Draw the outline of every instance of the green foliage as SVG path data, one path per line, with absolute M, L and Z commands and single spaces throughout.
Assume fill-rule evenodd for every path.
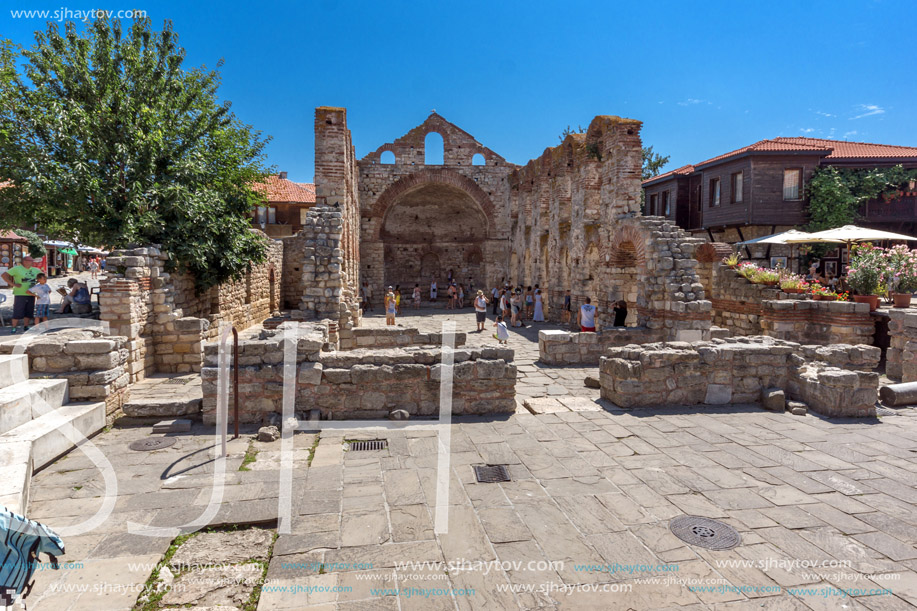
M 37 223 L 47 234 L 74 242 L 116 248 L 149 243 L 161 244 L 171 255 L 171 268 L 194 273 L 199 290 L 242 275 L 251 264 L 264 260 L 264 239 L 251 230 L 250 213 L 262 198 L 250 186 L 266 177 L 263 149 L 269 139 L 239 121 L 217 97 L 220 78 L 216 70 L 181 68 L 186 55 L 168 21 L 161 32 L 153 31 L 149 19 L 137 20 L 124 32 L 118 20 L 99 19 L 81 36 L 73 23 L 66 23 L 63 35 L 54 24 L 36 35 L 36 45 L 23 53 L 24 67 L 15 72 L 16 55 L 8 44 L 0 47 L 0 79 L 6 80 L 0 94 L 0 181 L 10 181 L 14 187 L 0 190 L 0 224 L 13 226 Z
M 40 258 L 45 256 L 47 252 L 42 239 L 35 233 L 29 230 L 17 229 L 14 231 L 18 235 L 27 239 L 28 243 L 29 254 L 35 258 Z
M 868 243 L 855 245 L 851 253 L 847 276 L 847 281 L 850 287 L 861 295 L 873 295 L 877 293 L 883 272 L 887 266 L 884 255 L 883 250 L 875 247 Z
M 662 169 L 670 161 L 670 156 L 664 156 L 654 153 L 652 146 L 642 148 L 642 180 L 647 180 L 660 174 Z
M 602 154 L 599 145 L 596 143 L 588 143 L 586 146 L 586 151 L 588 156 L 598 161 L 602 161 Z
M 900 165 L 892 167 L 868 169 L 839 168 L 831 166 L 817 168 L 807 186 L 808 206 L 810 221 L 806 228 L 809 231 L 818 231 L 838 227 L 855 222 L 859 208 L 867 201 L 876 198 L 893 196 L 910 181 L 917 180 L 917 170 L 906 170 Z

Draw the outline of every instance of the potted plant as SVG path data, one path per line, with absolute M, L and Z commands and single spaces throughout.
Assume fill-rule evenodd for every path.
M 906 308 L 910 306 L 912 295 L 917 289 L 917 251 L 910 250 L 906 245 L 897 245 L 885 251 L 886 258 L 888 263 L 884 279 L 896 308 Z
M 738 266 L 741 259 L 741 255 L 737 252 L 735 252 L 723 258 L 722 262 L 732 269 L 734 269 Z
M 780 281 L 780 287 L 783 292 L 790 294 L 804 293 L 809 285 L 801 276 L 794 274 L 786 274 Z
M 755 283 L 769 286 L 773 286 L 777 285 L 780 279 L 780 275 L 778 271 L 766 268 L 759 268 L 752 276 L 751 280 Z
M 752 281 L 753 276 L 759 271 L 759 267 L 754 264 L 749 262 L 745 262 L 738 265 L 736 272 L 741 276 L 747 280 Z
M 821 300 L 826 301 L 836 301 L 838 298 L 838 294 L 834 291 L 830 289 L 826 289 L 821 295 Z
M 886 259 L 882 250 L 874 247 L 868 243 L 855 247 L 851 255 L 847 276 L 847 283 L 855 292 L 854 301 L 862 303 L 868 303 L 870 311 L 876 311 L 880 297 L 876 294 L 880 283 L 883 270 L 886 269 Z

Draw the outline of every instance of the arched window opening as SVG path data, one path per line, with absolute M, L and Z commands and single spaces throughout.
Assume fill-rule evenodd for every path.
M 429 132 L 425 138 L 425 165 L 444 165 L 444 141 L 442 136 L 435 132 Z
M 472 166 L 486 166 L 486 159 L 482 154 L 478 153 L 472 157 Z
M 393 151 L 383 151 L 380 156 L 380 164 L 396 164 L 396 157 Z

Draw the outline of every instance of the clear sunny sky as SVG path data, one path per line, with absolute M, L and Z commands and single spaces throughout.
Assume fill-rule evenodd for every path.
M 321 105 L 346 106 L 358 158 L 400 136 L 435 110 L 511 161 L 521 165 L 556 143 L 566 125 L 586 127 L 596 114 L 616 114 L 644 121 L 643 142 L 672 157 L 667 170 L 773 136 L 811 136 L 917 146 L 917 46 L 912 24 L 917 23 L 917 2 L 907 0 L 759 2 L 664 2 L 470 0 L 253 2 L 194 2 L 131 0 L 33 2 L 5 1 L 0 18 L 0 35 L 29 46 L 45 19 L 12 18 L 11 10 L 145 9 L 158 29 L 166 18 L 172 20 L 187 54 L 188 67 L 224 60 L 222 94 L 239 117 L 274 138 L 268 149 L 269 162 L 298 182 L 313 180 L 313 108 Z

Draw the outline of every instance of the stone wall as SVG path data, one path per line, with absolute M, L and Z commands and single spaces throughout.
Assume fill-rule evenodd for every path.
M 835 301 L 815 301 L 806 295 L 785 293 L 777 287 L 753 283 L 739 275 L 737 271 L 717 261 L 709 261 L 699 254 L 699 275 L 709 287 L 713 314 L 713 324 L 729 330 L 734 336 L 768 335 L 775 338 L 814 344 L 844 343 L 849 344 L 872 344 L 875 330 L 875 322 L 866 304 Z
M 442 333 L 422 333 L 415 328 L 392 327 L 394 328 L 359 328 L 353 329 L 348 333 L 342 330 L 338 332 L 339 337 L 338 348 L 342 350 L 350 350 L 358 348 L 392 348 L 413 345 L 442 345 Z M 454 347 L 459 347 L 464 345 L 466 341 L 466 334 L 462 332 L 455 332 L 454 337 Z
M 121 415 L 121 409 L 128 396 L 128 339 L 122 336 L 107 336 L 96 330 L 82 329 L 65 329 L 40 335 L 30 341 L 25 349 L 29 362 L 30 377 L 36 378 L 48 376 L 67 380 L 70 401 L 105 401 L 108 424 Z M 0 354 L 12 354 L 16 343 L 0 343 Z
M 383 145 L 359 161 L 359 200 L 361 212 L 361 271 L 363 280 L 369 282 L 378 298 L 386 286 L 400 284 L 410 292 L 416 282 L 423 287 L 426 300 L 430 283 L 435 278 L 444 290 L 448 270 L 453 269 L 457 281 L 466 282 L 469 277 L 478 288 L 491 286 L 508 275 L 510 221 L 508 176 L 516 166 L 479 142 L 471 135 L 434 112 L 422 123 L 401 137 Z M 433 132 L 443 137 L 443 163 L 426 164 L 426 138 Z M 386 152 L 394 156 L 394 163 L 383 163 Z M 473 164 L 475 155 L 481 155 L 483 164 Z
M 187 274 L 173 274 L 165 271 L 168 255 L 155 246 L 111 252 L 107 260 L 108 275 L 100 281 L 100 318 L 110 324 L 113 333 L 127 337 L 128 367 L 131 383 L 155 372 L 176 373 L 200 371 L 202 359 L 202 343 L 217 336 L 221 323 L 233 324 L 238 329 L 244 329 L 261 322 L 279 310 L 283 261 L 283 244 L 277 241 L 268 240 L 266 262 L 252 267 L 244 278 L 215 286 L 201 293 L 195 291 L 193 279 Z
M 539 332 L 539 362 L 549 365 L 597 365 L 601 357 L 605 355 L 608 348 L 662 341 L 663 335 L 662 330 L 643 327 L 611 327 L 595 333 L 573 333 L 560 330 L 543 330 Z
M 408 346 L 385 349 L 359 349 L 336 352 L 321 352 L 329 339 L 326 325 L 315 325 L 300 337 L 297 348 L 297 375 L 295 408 L 299 418 L 307 418 L 311 409 L 320 409 L 324 419 L 376 418 L 388 416 L 393 409 L 404 409 L 412 416 L 437 416 L 439 407 L 439 378 L 441 370 L 439 346 Z M 478 414 L 511 413 L 515 410 L 515 389 L 516 367 L 512 363 L 514 351 L 504 348 L 457 348 L 455 352 L 453 414 Z M 282 413 L 283 383 L 283 333 L 262 332 L 259 337 L 240 341 L 240 421 L 249 422 L 269 421 L 274 413 Z M 205 346 L 205 366 L 202 371 L 204 422 L 213 423 L 216 417 L 218 366 L 218 344 L 210 343 Z M 234 404 L 230 387 L 230 408 Z
M 874 416 L 879 377 L 873 370 L 878 364 L 881 351 L 876 347 L 841 345 L 821 347 L 806 346 L 762 336 L 694 343 L 677 342 L 636 345 L 610 349 L 600 363 L 601 395 L 621 407 L 651 407 L 759 403 L 765 389 L 776 388 L 784 390 L 790 398 L 803 401 L 812 409 L 826 416 Z
M 890 379 L 901 382 L 912 382 L 917 381 L 917 311 L 906 309 L 889 309 L 890 318 L 889 325 L 890 345 L 886 353 L 886 374 Z

